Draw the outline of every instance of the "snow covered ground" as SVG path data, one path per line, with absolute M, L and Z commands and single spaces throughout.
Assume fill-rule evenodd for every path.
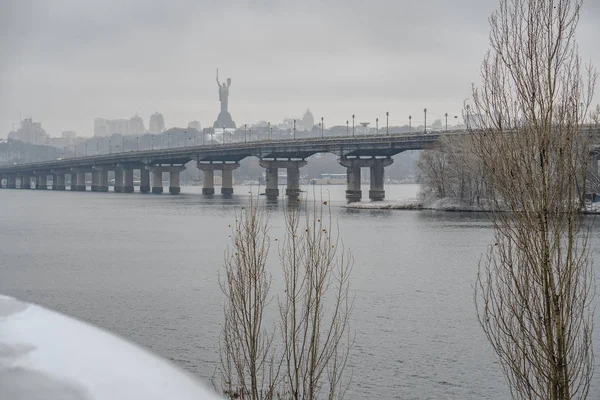
M 177 399 L 214 400 L 219 398 L 192 376 L 159 357 L 137 346 L 100 329 L 36 305 L 21 302 L 11 297 L 0 296 L 0 400 L 27 400 L 60 399 L 76 400 L 153 399 Z

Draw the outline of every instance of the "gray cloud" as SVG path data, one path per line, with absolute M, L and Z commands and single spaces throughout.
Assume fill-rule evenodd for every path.
M 342 124 L 353 112 L 361 119 L 372 121 L 390 111 L 392 123 L 404 123 L 410 114 L 419 116 L 425 106 L 433 117 L 459 113 L 463 101 L 469 94 L 470 83 L 478 79 L 480 63 L 487 47 L 488 16 L 497 5 L 497 0 L 385 0 L 277 1 L 273 0 L 227 1 L 63 0 L 44 1 L 24 0 L 0 0 L 0 50 L 4 56 L 0 61 L 0 136 L 4 136 L 21 113 L 40 121 L 52 135 L 59 135 L 61 130 L 73 129 L 90 136 L 94 117 L 121 118 L 138 113 L 147 121 L 149 114 L 157 110 L 163 113 L 169 126 L 182 125 L 195 118 L 209 126 L 219 112 L 214 70 L 220 67 L 221 77 L 232 77 L 230 104 L 232 115 L 238 124 L 255 122 L 260 119 L 278 121 L 287 116 L 298 116 L 308 107 L 331 124 Z M 579 38 L 583 58 L 599 61 L 593 50 L 599 32 L 600 5 L 589 0 L 583 13 Z

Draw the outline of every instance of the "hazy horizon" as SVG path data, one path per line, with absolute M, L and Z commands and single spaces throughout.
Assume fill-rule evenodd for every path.
M 136 113 L 143 118 L 147 129 L 150 114 L 157 111 L 164 115 L 167 127 L 185 127 L 189 121 L 199 120 L 203 127 L 211 126 L 220 109 L 214 71 L 219 68 L 221 80 L 232 77 L 228 107 L 237 126 L 262 120 L 278 122 L 287 117 L 299 117 L 309 107 L 317 120 L 324 116 L 326 126 L 341 125 L 355 113 L 357 121 L 385 121 L 385 111 L 390 111 L 390 125 L 404 125 L 413 115 L 413 125 L 423 124 L 423 108 L 428 108 L 428 121 L 459 114 L 464 100 L 469 97 L 471 83 L 478 80 L 480 64 L 488 47 L 488 15 L 498 6 L 498 0 L 455 0 L 450 6 L 446 0 L 400 1 L 274 1 L 270 0 L 213 2 L 188 0 L 173 2 L 132 0 L 118 1 L 30 0 L 0 0 L 0 137 L 5 137 L 20 117 L 33 117 L 51 136 L 60 136 L 61 131 L 74 130 L 81 136 L 92 136 L 94 118 L 129 118 Z M 578 32 L 581 58 L 600 68 L 600 56 L 594 50 L 600 31 L 600 3 L 588 0 L 584 5 Z

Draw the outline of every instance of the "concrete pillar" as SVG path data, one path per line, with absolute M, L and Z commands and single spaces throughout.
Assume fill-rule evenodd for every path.
M 233 169 L 225 168 L 223 169 L 222 170 L 222 181 L 221 194 L 224 195 L 232 195 L 233 193 Z
M 23 189 L 31 189 L 31 176 L 29 175 L 22 175 L 20 179 L 20 188 Z
M 99 171 L 100 182 L 99 183 L 99 189 L 98 191 L 104 192 L 108 192 L 108 171 L 107 169 L 103 169 Z
M 140 179 L 141 177 L 140 192 L 143 193 L 149 193 L 150 191 L 150 172 L 147 168 L 143 167 L 140 170 Z
M 358 201 L 362 198 L 361 185 L 361 160 L 359 158 L 351 159 L 346 158 L 342 158 L 338 160 L 340 164 L 346 167 L 347 171 L 347 182 L 346 197 L 348 201 Z
M 123 191 L 126 193 L 133 193 L 134 191 L 134 180 L 133 169 L 129 168 L 125 168 L 123 171 L 124 178 L 124 182 Z
M 77 173 L 75 172 L 71 172 L 70 177 L 70 190 L 72 191 L 76 191 L 77 189 Z
M 170 180 L 169 181 L 169 193 L 174 195 L 180 193 L 180 172 L 186 167 L 177 168 L 179 167 L 171 167 L 169 171 Z
M 15 189 L 16 187 L 16 175 L 7 175 L 6 180 L 7 178 L 7 186 L 5 186 L 9 189 Z
M 205 195 L 214 195 L 214 169 L 211 164 L 198 164 L 199 169 L 203 170 L 203 184 L 202 193 Z M 199 166 L 202 165 L 202 167 Z
M 287 168 L 287 180 L 286 195 L 289 197 L 298 197 L 300 193 L 299 183 L 300 179 L 300 172 L 298 166 L 291 166 Z
M 47 177 L 45 173 L 38 173 L 36 177 L 36 190 L 47 190 Z
M 149 171 L 152 172 L 152 188 L 151 190 L 153 194 L 159 194 L 163 193 L 162 178 L 163 169 L 156 166 Z
M 278 181 L 278 172 L 277 161 L 260 160 L 260 165 L 266 169 L 266 185 L 265 194 L 268 199 L 275 199 L 279 196 Z
M 371 159 L 372 162 L 370 166 L 370 183 L 369 198 L 374 201 L 380 201 L 385 198 L 384 181 L 384 167 L 390 166 L 394 161 L 390 158 L 383 159 Z
M 78 191 L 86 191 L 86 173 L 83 171 L 79 171 L 76 173 L 75 190 Z
M 65 190 L 65 174 L 63 173 L 54 173 L 53 176 L 53 182 L 52 186 L 53 190 Z
M 92 180 L 91 191 L 93 192 L 97 192 L 99 191 L 100 181 L 100 171 L 93 171 L 92 174 Z
M 124 192 L 123 168 L 119 167 L 116 167 L 114 173 L 115 178 L 114 189 L 115 192 L 120 193 Z

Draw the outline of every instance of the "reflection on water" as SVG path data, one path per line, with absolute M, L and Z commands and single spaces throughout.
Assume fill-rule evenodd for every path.
M 207 380 L 213 375 L 217 359 L 217 346 L 222 313 L 222 294 L 218 285 L 218 275 L 229 238 L 235 208 L 248 204 L 250 193 L 259 194 L 259 187 L 235 187 L 235 194 L 228 199 L 218 195 L 203 197 L 199 187 L 183 187 L 181 196 L 132 194 L 48 192 L 0 190 L 0 246 L 0 291 L 73 315 L 122 335 L 151 349 Z M 353 380 L 347 398 L 456 399 L 503 399 L 509 397 L 500 370 L 475 318 L 472 296 L 477 263 L 491 237 L 490 224 L 485 214 L 429 211 L 358 210 L 345 208 L 345 186 L 307 187 L 300 204 L 313 200 L 328 200 L 341 232 L 341 239 L 354 255 L 353 285 L 356 297 L 353 324 L 356 341 L 352 352 Z M 270 236 L 272 240 L 283 236 L 284 201 L 268 202 L 264 196 L 258 196 L 258 201 L 272 211 Z M 417 185 L 391 185 L 385 188 L 387 199 L 415 197 Z M 274 275 L 273 289 L 280 287 L 277 259 L 277 242 L 272 241 L 269 267 Z M 589 398 L 599 398 L 600 388 L 596 382 Z M 600 239 L 595 228 L 593 232 L 594 252 Z

